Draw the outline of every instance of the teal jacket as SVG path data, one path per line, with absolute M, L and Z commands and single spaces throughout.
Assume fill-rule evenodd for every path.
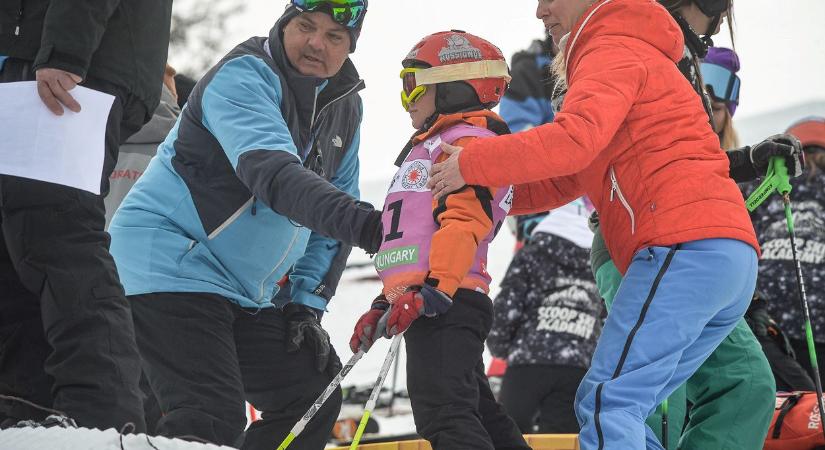
M 337 76 L 327 80 L 299 75 L 288 63 L 279 36 L 280 22 L 266 38 L 253 38 L 236 47 L 198 82 L 177 122 L 143 175 L 124 200 L 110 226 L 113 254 L 127 295 L 161 292 L 205 292 L 219 294 L 247 308 L 271 307 L 281 287 L 277 282 L 289 274 L 289 300 L 323 310 L 333 294 L 352 244 L 374 252 L 380 242 L 380 212 L 358 201 L 358 153 L 362 104 L 357 92 L 364 87 L 349 59 Z

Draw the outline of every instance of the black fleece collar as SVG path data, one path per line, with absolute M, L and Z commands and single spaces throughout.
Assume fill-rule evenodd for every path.
M 703 38 L 693 29 L 681 15 L 677 13 L 673 13 L 672 15 L 683 32 L 686 44 L 693 54 L 702 60 L 707 54 L 708 48 L 714 44 L 709 37 Z

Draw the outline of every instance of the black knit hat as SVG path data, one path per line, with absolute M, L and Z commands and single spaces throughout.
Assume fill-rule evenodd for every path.
M 284 13 L 279 20 L 284 26 L 304 11 L 290 3 L 286 8 Z M 350 37 L 350 47 L 349 52 L 352 53 L 356 50 L 356 44 L 360 34 L 363 23 L 363 18 L 355 28 L 345 27 Z M 319 12 L 325 12 L 332 16 L 331 9 L 322 7 L 315 10 Z

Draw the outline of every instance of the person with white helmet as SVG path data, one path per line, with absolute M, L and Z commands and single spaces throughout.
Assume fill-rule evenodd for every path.
M 383 214 L 384 242 L 373 260 L 384 287 L 369 309 L 357 322 L 350 344 L 351 351 L 370 347 L 381 335 L 390 336 L 405 333 L 407 356 L 407 382 L 417 431 L 437 450 L 465 448 L 482 449 L 529 449 L 514 422 L 496 402 L 483 371 L 482 353 L 492 322 L 492 303 L 488 295 L 491 278 L 486 270 L 488 246 L 501 227 L 513 199 L 511 186 L 494 187 L 466 186 L 436 201 L 427 186 L 432 165 L 448 156 L 441 151 L 442 143 L 465 143 L 509 133 L 506 123 L 490 109 L 499 103 L 510 79 L 507 64 L 499 49 L 489 42 L 466 32 L 454 30 L 429 35 L 416 44 L 403 61 L 401 99 L 416 131 L 395 161 L 399 168 L 389 187 Z

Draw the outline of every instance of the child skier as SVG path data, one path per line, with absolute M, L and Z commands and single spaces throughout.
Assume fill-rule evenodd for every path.
M 378 336 L 406 333 L 408 387 L 417 431 L 437 449 L 529 449 L 514 423 L 494 399 L 483 371 L 482 355 L 484 343 L 492 323 L 492 302 L 488 296 L 490 277 L 486 270 L 487 249 L 510 208 L 512 193 L 510 186 L 490 188 L 467 186 L 435 201 L 427 185 L 431 165 L 447 156 L 441 152 L 441 143 L 466 143 L 474 139 L 509 133 L 507 126 L 499 116 L 489 110 L 500 101 L 510 79 L 506 62 L 499 49 L 485 40 L 460 30 L 428 35 L 414 47 L 403 61 L 403 81 L 402 104 L 409 113 L 416 131 L 395 162 L 400 167 L 390 186 L 383 215 L 384 241 L 375 258 L 375 264 L 384 285 L 382 293 L 373 302 L 370 310 L 358 320 L 349 346 L 355 353 L 361 345 L 368 349 Z

